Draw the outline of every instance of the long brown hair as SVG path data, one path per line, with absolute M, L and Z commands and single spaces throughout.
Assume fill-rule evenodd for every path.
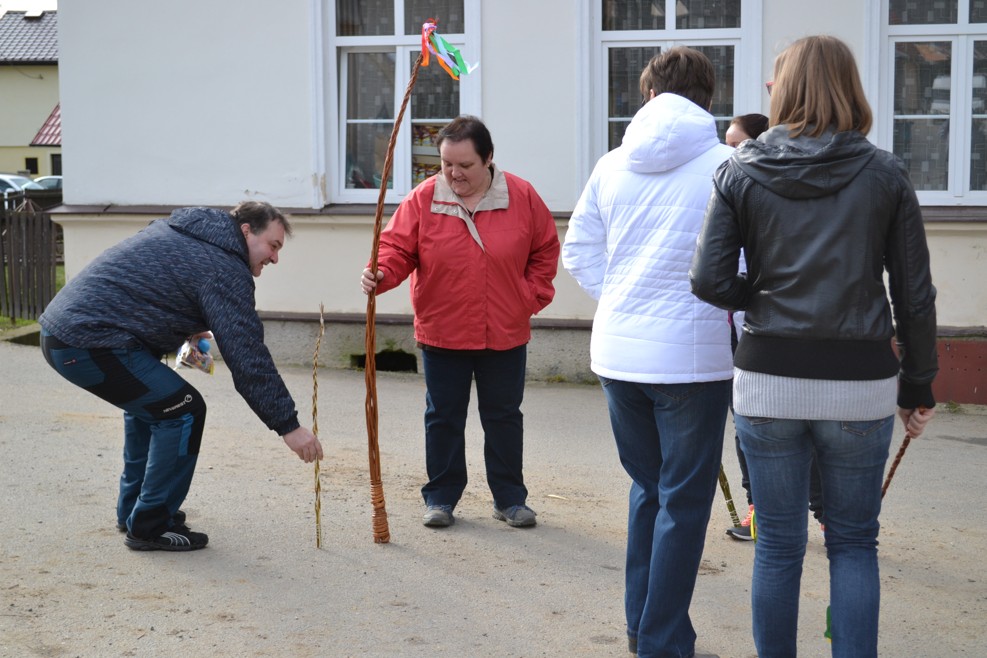
M 774 71 L 774 84 L 771 91 L 770 125 L 786 124 L 793 138 L 803 134 L 812 137 L 818 137 L 831 127 L 838 132 L 854 130 L 866 135 L 872 126 L 872 112 L 864 94 L 855 60 L 848 46 L 836 37 L 824 35 L 801 38 L 776 57 Z

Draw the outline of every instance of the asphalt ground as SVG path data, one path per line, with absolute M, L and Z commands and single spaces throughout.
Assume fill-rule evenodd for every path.
M 186 505 L 189 525 L 211 537 L 207 549 L 185 554 L 129 551 L 114 526 L 117 482 L 121 465 L 122 423 L 118 410 L 64 381 L 46 365 L 37 347 L 0 343 L 0 656 L 492 656 L 627 656 L 622 597 L 628 479 L 618 463 L 600 387 L 529 382 L 523 407 L 526 426 L 525 476 L 539 525 L 516 530 L 493 518 L 482 466 L 482 434 L 473 404 L 467 448 L 471 481 L 449 530 L 422 527 L 424 384 L 417 374 L 378 373 L 380 463 L 391 542 L 374 543 L 371 524 L 364 372 L 319 369 L 319 431 L 327 455 L 320 468 L 322 548 L 316 548 L 313 466 L 300 462 L 247 408 L 221 362 L 213 376 L 191 370 L 185 375 L 206 397 L 209 409 L 199 466 Z M 882 590 L 881 656 L 987 656 L 987 591 L 982 560 L 987 553 L 985 470 L 987 463 L 987 418 L 983 408 L 965 407 L 951 413 L 943 407 L 922 437 L 912 442 L 885 499 L 880 550 Z M 750 630 L 750 578 L 754 546 L 725 536 L 731 522 L 723 497 L 717 495 L 691 612 L 699 636 L 698 649 L 730 658 L 755 656 Z M 800 607 L 800 656 L 829 656 L 829 646 L 823 635 L 829 576 L 821 534 L 811 520 Z M 311 368 L 292 367 L 282 370 L 305 424 L 311 424 L 313 381 Z M 736 499 L 744 498 L 729 425 L 722 460 Z M 891 450 L 897 451 L 904 435 L 898 427 Z

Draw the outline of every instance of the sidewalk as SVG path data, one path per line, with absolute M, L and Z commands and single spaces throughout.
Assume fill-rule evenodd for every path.
M 473 407 L 467 434 L 471 482 L 449 530 L 423 528 L 419 490 L 424 476 L 422 425 L 424 386 L 419 375 L 378 373 L 381 465 L 391 539 L 386 546 L 372 543 L 362 371 L 319 370 L 319 426 L 327 457 L 321 465 L 323 547 L 316 549 L 312 466 L 303 464 L 248 410 L 221 364 L 213 377 L 191 370 L 186 375 L 209 402 L 203 449 L 186 508 L 190 526 L 211 536 L 207 549 L 186 555 L 127 551 L 113 523 L 122 438 L 120 412 L 56 376 L 36 348 L 0 342 L 0 516 L 5 522 L 0 548 L 0 656 L 50 655 L 355 656 L 627 656 L 623 615 L 623 568 L 628 479 L 619 466 L 600 387 L 529 383 L 524 406 L 526 428 L 525 477 L 539 526 L 515 530 L 494 519 L 483 474 L 481 430 Z M 911 443 L 885 499 L 881 545 L 882 591 L 881 656 L 987 656 L 987 591 L 981 557 L 987 552 L 987 493 L 982 485 L 987 462 L 987 416 L 940 411 L 922 438 Z M 692 612 L 700 650 L 734 658 L 755 656 L 750 634 L 749 583 L 754 545 L 728 539 L 729 514 L 717 495 Z M 828 594 L 827 565 L 818 526 L 810 524 L 800 612 L 800 657 L 829 656 L 829 644 L 822 638 Z M 312 371 L 299 367 L 284 370 L 304 425 L 311 425 Z M 737 502 L 743 498 L 730 427 L 724 445 L 724 465 Z M 891 450 L 897 451 L 903 436 L 898 429 Z

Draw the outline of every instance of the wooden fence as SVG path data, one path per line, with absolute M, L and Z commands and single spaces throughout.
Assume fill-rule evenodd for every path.
M 0 316 L 19 319 L 36 320 L 54 296 L 57 253 L 58 228 L 47 214 L 29 201 L 25 203 L 5 203 L 0 206 L 0 297 Z

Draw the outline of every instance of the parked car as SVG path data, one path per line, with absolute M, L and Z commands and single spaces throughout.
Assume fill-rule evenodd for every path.
M 0 174 L 0 191 L 5 195 L 10 192 L 19 192 L 28 189 L 45 189 L 43 186 L 25 176 L 14 174 Z
M 51 175 L 49 176 L 42 176 L 34 179 L 34 182 L 49 190 L 53 190 L 62 189 L 62 175 Z

